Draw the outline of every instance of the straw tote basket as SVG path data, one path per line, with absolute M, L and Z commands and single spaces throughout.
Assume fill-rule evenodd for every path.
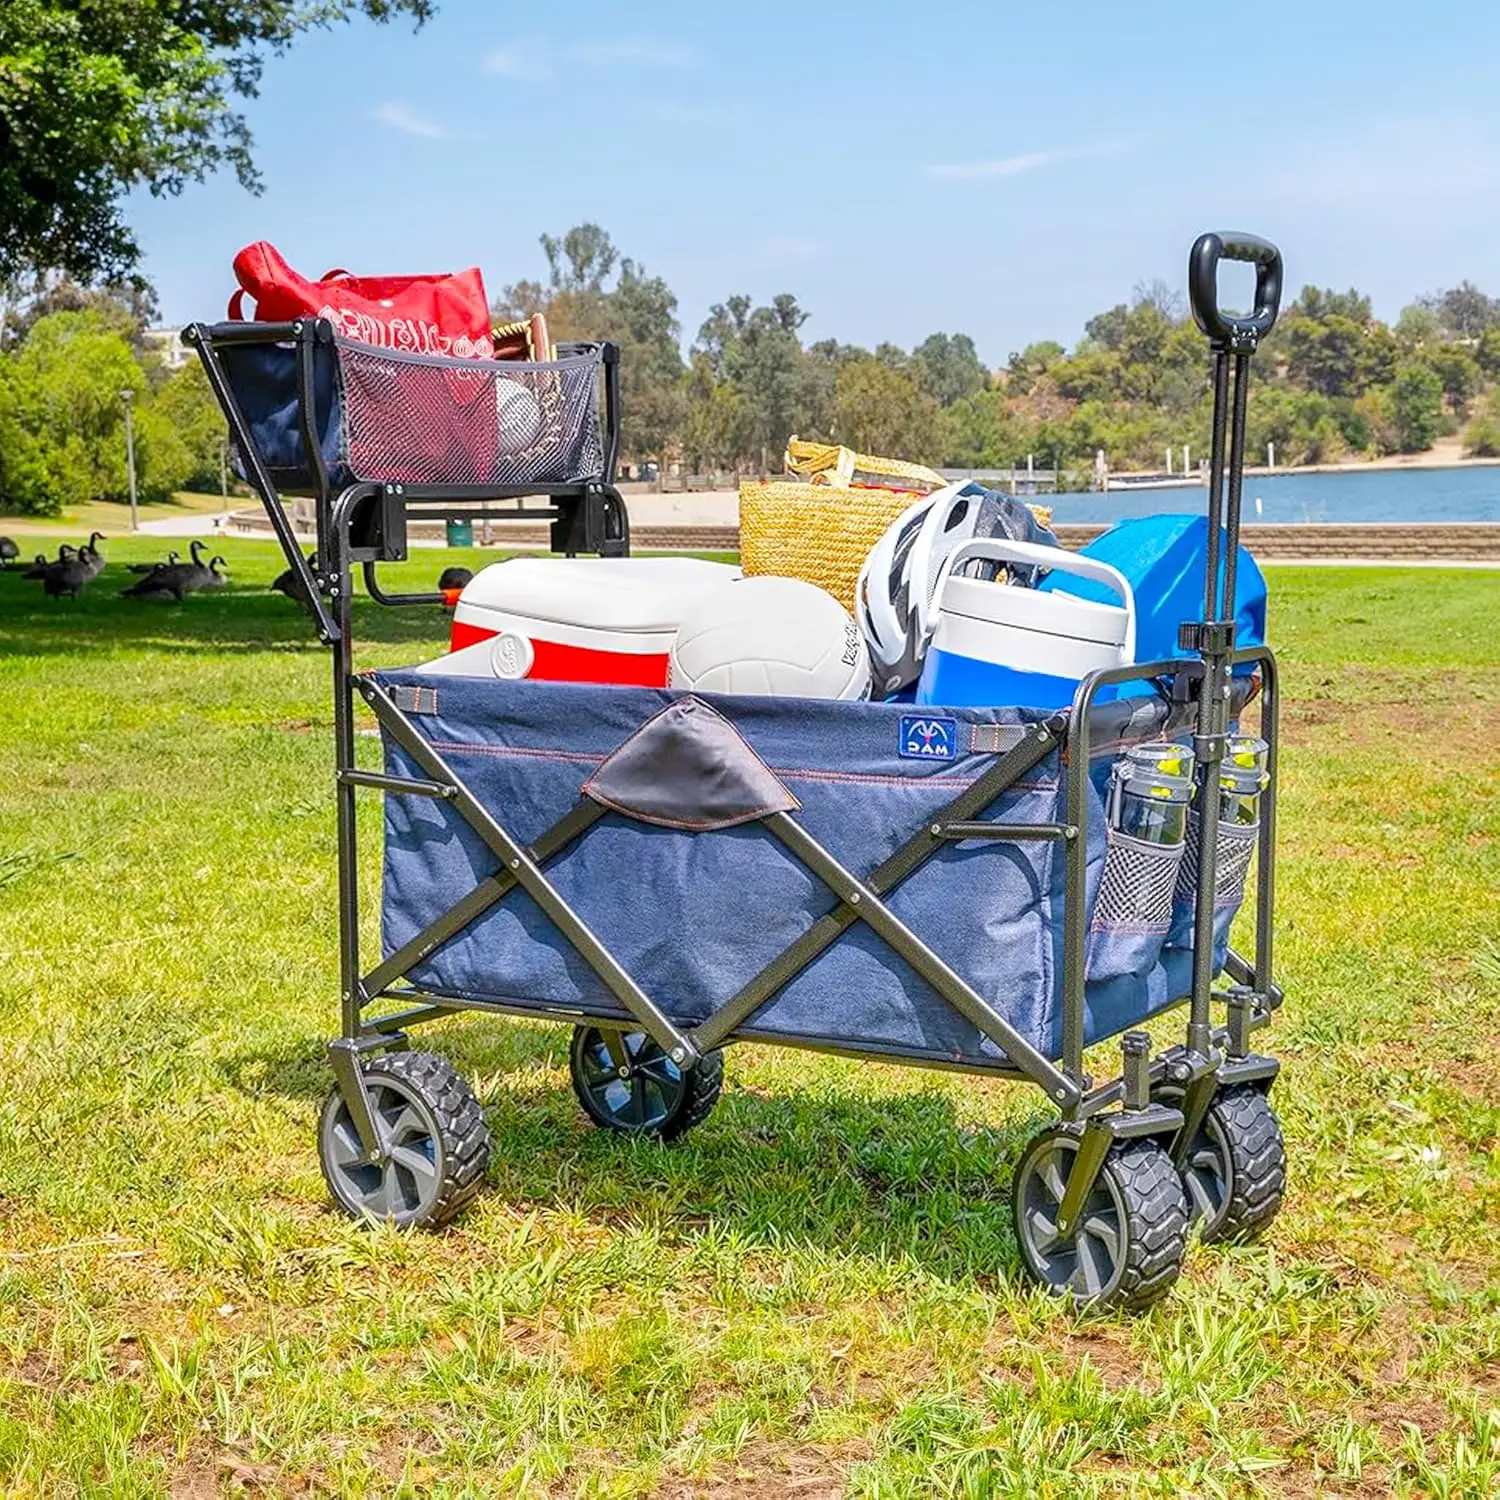
M 846 448 L 791 439 L 784 460 L 789 480 L 740 482 L 739 503 L 741 564 L 745 575 L 766 574 L 796 577 L 818 585 L 853 611 L 856 583 L 866 556 L 891 523 L 918 498 L 948 483 L 934 470 L 916 464 L 858 454 Z

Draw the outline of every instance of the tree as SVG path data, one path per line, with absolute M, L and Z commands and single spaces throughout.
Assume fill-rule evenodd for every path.
M 737 389 L 729 381 L 716 379 L 708 357 L 700 352 L 693 356 L 691 367 L 685 379 L 685 413 L 682 438 L 683 452 L 689 464 L 694 470 L 733 468 L 749 447 L 749 432 L 745 405 Z
M 1180 322 L 1186 314 L 1185 300 L 1182 292 L 1161 279 L 1157 278 L 1149 282 L 1137 283 L 1133 290 L 1132 301 L 1134 307 L 1150 307 L 1168 324 Z
M 548 261 L 552 291 L 577 294 L 601 293 L 619 258 L 609 235 L 595 223 L 585 223 L 569 230 L 559 239 L 544 233 L 539 240 Z
M 1480 388 L 1482 381 L 1480 368 L 1470 351 L 1460 344 L 1442 344 L 1425 352 L 1424 359 L 1438 376 L 1445 396 L 1457 415 L 1462 416 L 1468 403 Z
M 182 462 L 184 470 L 180 487 L 214 494 L 220 488 L 227 433 L 225 420 L 209 386 L 200 361 L 193 359 L 168 377 L 151 399 L 150 410 L 175 434 L 183 447 Z
M 836 382 L 836 436 L 840 442 L 859 451 L 930 463 L 941 460 L 943 446 L 940 410 L 935 400 L 921 391 L 913 379 L 875 358 L 851 362 L 839 370 Z
M 1018 353 L 1013 351 L 1008 360 L 1008 386 L 1018 393 L 1026 393 L 1040 376 L 1045 374 L 1049 368 L 1064 357 L 1065 351 L 1062 345 L 1054 341 L 1048 340 L 1033 343 Z
M 1322 321 L 1332 317 L 1340 317 L 1366 327 L 1373 319 L 1372 305 L 1368 297 L 1351 288 L 1346 292 L 1306 285 L 1287 312 L 1301 315 L 1316 321 Z
M 1500 397 L 1492 394 L 1484 409 L 1469 422 L 1463 433 L 1464 449 L 1469 457 L 1500 457 Z
M 1409 353 L 1442 338 L 1442 330 L 1437 315 L 1430 307 L 1417 302 L 1402 309 L 1395 328 L 1395 336 L 1402 349 Z
M 680 350 L 676 298 L 661 278 L 648 276 L 643 268 L 627 257 L 622 263 L 618 285 L 605 300 L 606 314 L 601 327 L 620 346 L 622 423 L 632 454 L 662 456 L 680 429 L 683 403 L 680 386 L 683 368 Z
M 1415 362 L 1406 365 L 1399 371 L 1392 390 L 1392 410 L 1401 452 L 1419 452 L 1430 448 L 1442 429 L 1443 413 L 1443 396 L 1442 383 L 1436 372 L 1425 363 Z
M 85 287 L 66 274 L 51 273 L 34 275 L 28 289 L 12 303 L 6 313 L 0 347 L 22 343 L 33 326 L 43 318 L 57 312 L 93 311 L 126 334 L 137 354 L 144 352 L 145 343 L 141 335 L 159 314 L 155 293 L 149 286 L 139 282 L 112 283 L 96 287 Z
M 1443 329 L 1452 337 L 1466 340 L 1479 338 L 1486 329 L 1500 322 L 1500 300 L 1491 299 L 1466 279 L 1458 287 L 1442 291 L 1435 296 L 1422 299 L 1423 304 L 1432 311 Z
M 131 277 L 140 255 L 136 240 L 121 215 L 120 200 L 130 190 L 145 186 L 154 196 L 173 195 L 227 165 L 249 191 L 259 191 L 248 128 L 232 101 L 256 94 L 266 53 L 280 53 L 310 26 L 328 26 L 360 12 L 380 22 L 404 13 L 419 24 L 432 13 L 432 0 L 261 0 L 6 0 L 0 14 L 0 282 L 56 267 L 84 283 Z
M 1500 378 L 1500 323 L 1486 329 L 1479 339 L 1475 351 L 1475 360 L 1485 377 L 1492 380 Z
M 750 297 L 736 296 L 712 307 L 699 333 L 696 351 L 704 356 L 715 378 L 733 384 L 745 405 L 745 457 L 769 466 L 774 456 L 778 459 L 792 433 L 811 427 L 807 419 L 816 406 L 818 370 L 804 352 L 797 332 L 808 317 L 791 294 L 782 293 L 768 305 L 752 309 Z
M 946 460 L 954 466 L 973 468 L 1008 467 L 1033 448 L 1028 427 L 1011 409 L 1005 393 L 999 390 L 986 390 L 961 400 L 948 410 Z
M 1085 322 L 1085 335 L 1087 340 L 1106 349 L 1117 350 L 1124 340 L 1129 308 L 1123 302 Z
M 943 406 L 948 407 L 964 397 L 984 390 L 988 383 L 988 375 L 978 356 L 973 340 L 968 335 L 933 333 L 913 351 L 913 372 L 922 388 Z
M 1288 320 L 1285 343 L 1288 376 L 1296 384 L 1328 396 L 1351 396 L 1358 383 L 1366 339 L 1366 327 L 1337 313 L 1318 318 L 1294 313 Z
M 662 278 L 650 276 L 640 264 L 620 254 L 607 232 L 594 223 L 584 223 L 558 237 L 542 234 L 539 241 L 548 262 L 548 283 L 524 279 L 505 288 L 490 310 L 497 319 L 508 322 L 543 312 L 552 340 L 612 340 L 621 348 L 622 445 L 631 456 L 662 456 L 680 434 L 685 402 L 676 297 Z

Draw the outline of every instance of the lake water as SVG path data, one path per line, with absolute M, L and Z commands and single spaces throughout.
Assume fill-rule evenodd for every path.
M 1247 475 L 1244 480 L 1242 523 L 1500 522 L 1500 465 L 1446 469 L 1353 470 L 1324 473 L 1279 472 L 1273 475 Z M 1204 512 L 1206 489 L 1186 486 L 1179 489 L 1129 490 L 1038 497 L 1040 502 L 1052 506 L 1057 523 L 1082 524 L 1163 513 Z

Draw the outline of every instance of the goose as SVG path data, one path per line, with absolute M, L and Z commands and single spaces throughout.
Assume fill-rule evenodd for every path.
M 183 573 L 191 564 L 158 564 L 153 571 L 122 591 L 121 596 L 125 598 L 165 600 L 181 603 L 184 597 Z
M 79 556 L 87 570 L 88 579 L 91 580 L 104 570 L 105 562 L 95 543 L 104 539 L 104 534 L 95 531 L 90 534 L 88 541 L 79 550 Z
M 75 551 L 73 556 L 53 562 L 47 566 L 42 577 L 44 595 L 49 598 L 67 597 L 76 599 L 95 575 L 90 564 L 81 551 Z
M 225 559 L 216 554 L 208 565 L 202 561 L 198 549 L 202 544 L 195 541 L 192 547 L 192 561 L 181 568 L 183 593 L 201 591 L 206 589 L 225 586 L 227 579 L 217 571 L 218 566 L 224 565 Z
M 128 565 L 128 572 L 139 575 L 150 575 L 165 566 L 176 565 L 180 560 L 180 553 L 174 549 L 169 551 L 164 562 L 160 561 L 148 563 L 133 563 Z
M 20 554 L 18 546 L 12 538 L 8 536 L 0 535 L 0 567 L 8 570 Z
M 51 567 L 64 562 L 76 555 L 76 549 L 69 544 L 63 544 L 59 547 L 57 559 L 51 561 L 43 554 L 38 554 L 33 564 L 22 572 L 21 578 L 40 580 L 44 579 L 47 571 Z
M 189 587 L 189 591 L 224 588 L 228 586 L 229 580 L 226 561 L 222 556 L 216 554 L 211 559 L 209 564 Z M 221 572 L 221 567 L 227 570 Z
M 288 567 L 271 584 L 272 589 L 281 593 L 310 610 L 311 601 L 300 574 L 294 568 Z M 315 562 L 316 553 L 308 554 L 306 561 L 311 567 Z

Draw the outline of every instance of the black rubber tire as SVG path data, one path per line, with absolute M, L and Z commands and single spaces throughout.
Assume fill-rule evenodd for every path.
M 1075 1132 L 1052 1128 L 1030 1142 L 1017 1166 L 1013 1187 L 1014 1223 L 1026 1270 L 1050 1291 L 1092 1311 L 1145 1309 L 1168 1294 L 1180 1274 L 1188 1239 L 1188 1208 L 1181 1179 L 1167 1151 L 1153 1139 L 1123 1141 L 1111 1146 L 1079 1221 L 1079 1232 L 1072 1242 L 1046 1241 L 1046 1211 L 1049 1203 L 1054 1215 L 1061 1196 L 1054 1190 L 1065 1186 L 1064 1159 L 1079 1148 Z
M 1227 1162 L 1228 1189 L 1219 1214 L 1201 1225 L 1200 1235 L 1205 1243 L 1246 1243 L 1258 1237 L 1274 1219 L 1284 1198 L 1286 1175 L 1285 1145 L 1278 1120 L 1266 1094 L 1252 1085 L 1240 1084 L 1218 1091 L 1205 1122 L 1222 1158 Z
M 319 1130 L 319 1159 L 330 1194 L 340 1209 L 355 1218 L 369 1217 L 405 1226 L 436 1228 L 451 1219 L 481 1188 L 489 1162 L 491 1142 L 482 1107 L 464 1079 L 439 1055 L 417 1051 L 388 1051 L 362 1066 L 367 1087 L 390 1128 L 400 1128 L 405 1138 L 398 1143 L 407 1154 L 383 1166 L 354 1164 L 347 1160 L 351 1144 L 358 1141 L 342 1092 L 335 1086 L 324 1103 Z M 420 1167 L 424 1156 L 431 1166 Z
M 585 1113 L 599 1126 L 624 1134 L 649 1136 L 662 1141 L 673 1141 L 708 1118 L 723 1089 L 724 1067 L 722 1051 L 708 1052 L 691 1069 L 678 1069 L 647 1034 L 638 1030 L 622 1033 L 632 1066 L 651 1068 L 649 1088 L 635 1079 L 610 1081 L 607 1089 L 600 1081 L 597 1063 L 605 1029 L 590 1025 L 575 1026 L 570 1051 L 570 1076 L 574 1091 Z

